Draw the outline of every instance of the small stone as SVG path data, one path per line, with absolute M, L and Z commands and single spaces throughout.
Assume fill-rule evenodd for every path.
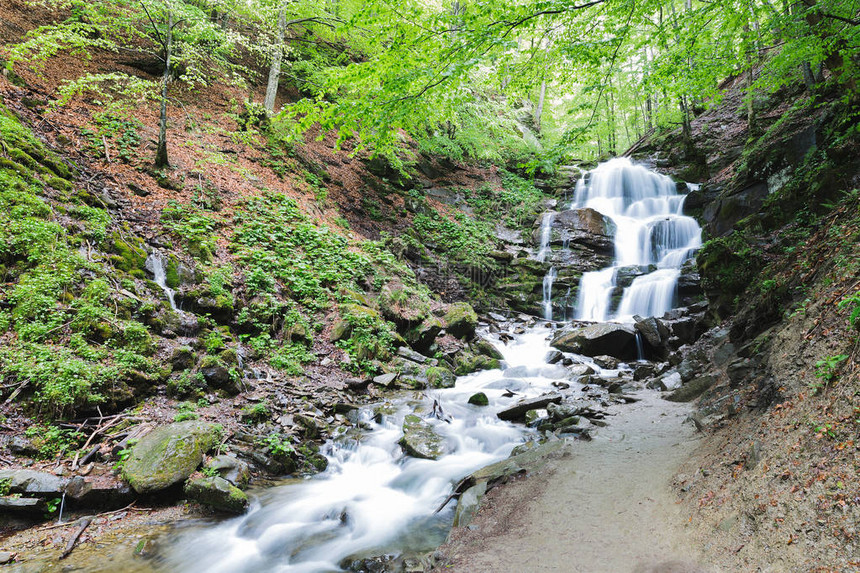
M 488 398 L 486 394 L 482 392 L 479 392 L 474 394 L 468 399 L 468 403 L 473 405 L 480 406 L 488 406 L 489 402 Z
M 15 557 L 15 554 L 10 552 L 2 551 L 0 554 L 0 565 L 4 565 L 13 561 Z

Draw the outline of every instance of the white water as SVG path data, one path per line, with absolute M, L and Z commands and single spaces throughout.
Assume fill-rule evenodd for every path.
M 683 215 L 683 202 L 686 196 L 677 193 L 676 184 L 668 177 L 634 164 L 628 158 L 617 158 L 601 164 L 578 182 L 572 208 L 590 207 L 613 220 L 617 228 L 614 240 L 615 260 L 612 266 L 602 270 L 582 274 L 575 317 L 580 320 L 601 321 L 613 320 L 624 321 L 631 320 L 634 315 L 649 316 L 661 316 L 674 306 L 676 287 L 681 265 L 701 246 L 701 229 L 694 219 Z M 617 287 L 616 276 L 618 268 L 636 265 L 641 267 L 655 265 L 656 270 L 638 277 L 625 289 L 618 309 L 613 313 L 611 309 L 611 296 Z
M 371 422 L 369 411 L 362 414 L 365 421 L 373 427 L 357 441 L 341 440 L 328 446 L 329 469 L 315 477 L 260 491 L 247 514 L 215 526 L 195 527 L 171 537 L 171 547 L 160 561 L 165 571 L 220 573 L 293 573 L 342 571 L 339 565 L 347 557 L 383 555 L 407 550 L 428 551 L 443 541 L 453 516 L 454 503 L 438 514 L 433 513 L 460 479 L 476 469 L 505 458 L 529 430 L 497 419 L 496 412 L 521 399 L 553 390 L 552 382 L 565 377 L 566 368 L 543 364 L 540 359 L 549 349 L 546 329 L 534 329 L 505 346 L 495 341 L 506 360 L 507 370 L 486 371 L 458 378 L 456 388 L 432 391 L 418 404 L 418 411 L 444 439 L 451 453 L 435 461 L 405 457 L 398 445 L 403 417 L 416 405 L 405 398 L 398 405 L 398 413 L 378 424 Z M 467 404 L 469 396 L 481 390 L 489 397 L 490 406 L 481 408 Z M 429 415 L 434 398 L 453 421 L 446 423 Z M 504 397 L 507 388 L 517 393 L 515 397 Z
M 172 309 L 178 310 L 175 300 L 175 290 L 167 286 L 166 279 L 166 275 L 165 258 L 163 254 L 158 251 L 153 250 L 147 259 L 145 263 L 146 268 L 152 272 L 154 276 L 154 282 L 162 289 L 166 296 Z

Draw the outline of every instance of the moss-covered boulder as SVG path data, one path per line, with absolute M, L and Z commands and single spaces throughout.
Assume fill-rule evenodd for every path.
M 482 355 L 477 355 L 471 352 L 464 351 L 457 354 L 455 361 L 455 375 L 466 375 L 481 370 L 497 369 L 502 367 L 499 360 Z
M 469 345 L 474 353 L 499 360 L 503 360 L 503 356 L 501 353 L 491 342 L 484 338 L 479 337 Z
M 489 400 L 487 396 L 484 392 L 478 392 L 469 397 L 468 402 L 470 404 L 478 406 L 489 406 Z
M 203 504 L 225 512 L 240 514 L 247 509 L 249 502 L 246 494 L 241 490 L 222 477 L 206 477 L 187 481 L 184 487 L 184 491 L 187 496 Z
M 477 326 L 478 320 L 477 314 L 469 303 L 465 302 L 459 302 L 450 305 L 444 317 L 446 325 L 447 332 L 459 338 L 464 338 L 471 337 L 474 333 Z
M 447 452 L 443 438 L 434 432 L 432 426 L 418 416 L 413 414 L 409 414 L 404 418 L 403 429 L 404 434 L 399 443 L 407 455 L 418 458 L 436 460 Z
M 449 369 L 441 367 L 429 367 L 426 371 L 427 383 L 434 388 L 450 388 L 454 386 L 456 381 L 454 373 Z
M 406 339 L 413 348 L 419 352 L 427 352 L 435 341 L 436 338 L 446 325 L 438 318 L 432 316 L 427 318 L 420 324 L 406 333 Z
M 217 444 L 220 437 L 220 430 L 217 425 L 199 421 L 186 421 L 159 427 L 143 437 L 133 448 L 123 468 L 123 476 L 137 493 L 142 494 L 159 491 L 186 480 L 202 462 L 204 454 Z

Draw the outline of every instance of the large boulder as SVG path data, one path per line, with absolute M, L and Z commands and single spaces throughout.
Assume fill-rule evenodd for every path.
M 406 454 L 412 457 L 436 460 L 446 453 L 444 439 L 434 432 L 432 426 L 417 415 L 410 414 L 405 417 L 402 427 L 404 434 L 399 442 Z
M 438 317 L 430 316 L 424 320 L 417 326 L 406 332 L 405 338 L 412 347 L 419 352 L 427 352 L 433 344 L 439 334 L 444 328 L 444 324 Z
M 67 480 L 50 473 L 24 469 L 18 470 L 0 470 L 0 482 L 7 484 L 8 493 L 39 497 L 53 497 L 62 496 Z
M 186 421 L 159 427 L 143 437 L 133 448 L 123 468 L 123 476 L 137 493 L 142 494 L 159 491 L 186 480 L 202 462 L 204 454 L 218 443 L 220 436 L 219 427 L 214 424 L 198 421 Z
M 596 323 L 585 326 L 572 326 L 559 331 L 551 342 L 552 346 L 564 352 L 570 352 L 590 356 L 608 355 L 623 360 L 631 360 L 636 358 L 637 354 L 634 328 L 628 325 L 612 323 Z
M 612 220 L 592 208 L 580 208 L 563 211 L 554 215 L 550 228 L 550 244 L 555 245 L 569 244 L 580 245 L 594 252 L 611 255 L 614 251 L 614 243 L 613 239 L 616 229 L 616 225 Z M 540 218 L 534 237 L 536 246 L 540 244 L 541 236 L 540 223 L 544 218 Z
M 221 477 L 205 477 L 189 481 L 184 485 L 184 491 L 187 496 L 203 504 L 224 512 L 242 514 L 247 509 L 249 502 L 246 494 L 228 481 Z
M 533 398 L 522 400 L 507 408 L 497 413 L 497 417 L 506 421 L 521 421 L 525 420 L 526 414 L 529 410 L 535 410 L 547 407 L 550 403 L 561 403 L 562 399 L 562 395 L 557 393 L 552 393 Z
M 444 317 L 447 332 L 456 337 L 461 338 L 467 338 L 473 336 L 478 322 L 478 318 L 476 313 L 470 304 L 465 302 L 460 302 L 450 305 Z

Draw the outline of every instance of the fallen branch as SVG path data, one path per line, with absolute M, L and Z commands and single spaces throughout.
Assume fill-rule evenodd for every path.
M 85 450 L 91 443 L 95 436 L 102 433 L 125 418 L 121 415 L 117 415 L 109 422 L 93 431 L 83 446 L 76 454 L 71 467 L 72 471 L 75 471 L 78 467 L 78 459 L 80 454 L 80 450 Z M 93 451 L 86 455 L 87 459 L 96 453 Z
M 135 508 L 136 500 L 123 508 L 100 513 L 92 516 L 87 516 L 68 522 L 44 526 L 38 529 L 38 531 L 45 531 L 59 528 L 72 526 L 83 522 L 83 520 L 94 519 L 127 511 L 149 512 L 153 510 L 146 508 Z
M 59 558 L 61 560 L 66 558 L 74 549 L 78 540 L 84 531 L 85 531 L 92 521 L 91 517 L 82 519 L 79 527 L 69 540 L 62 554 Z

